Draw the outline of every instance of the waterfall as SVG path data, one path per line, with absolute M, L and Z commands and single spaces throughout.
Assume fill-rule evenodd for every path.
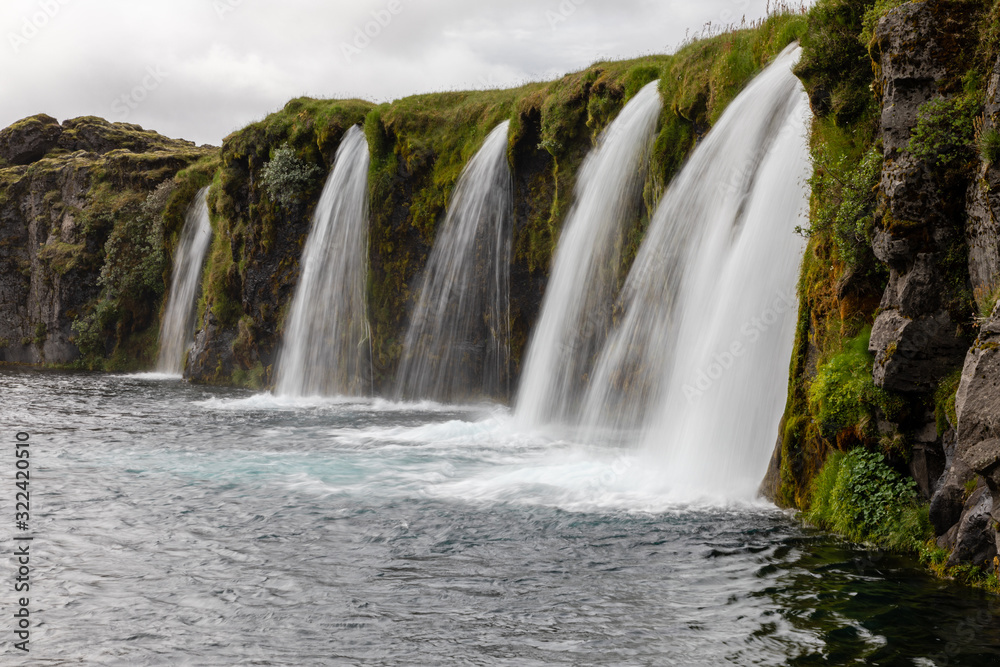
M 790 46 L 735 99 L 671 184 L 657 210 L 619 299 L 621 319 L 596 365 L 584 406 L 591 431 L 633 432 L 657 461 L 665 482 L 674 490 L 724 489 L 728 493 L 752 494 L 765 472 L 785 400 L 787 369 L 793 345 L 797 305 L 795 286 L 804 243 L 793 231 L 807 206 L 810 163 L 807 142 L 808 98 L 791 70 L 801 50 Z
M 186 352 L 193 340 L 197 298 L 203 264 L 212 236 L 207 200 L 208 187 L 200 191 L 188 209 L 175 254 L 169 295 L 159 337 L 159 350 L 156 370 L 162 374 L 182 375 Z
M 426 267 L 418 301 L 406 336 L 397 379 L 397 394 L 402 397 L 459 400 L 475 396 L 506 397 L 509 353 L 509 276 L 512 224 L 512 179 L 507 157 L 509 121 L 504 121 L 492 131 L 461 174 Z
M 589 154 L 580 170 L 575 191 L 575 201 L 560 237 L 542 304 L 541 316 L 530 341 L 516 403 L 516 418 L 525 426 L 538 426 L 553 422 L 573 421 L 577 418 L 583 378 L 590 372 L 593 358 L 599 352 L 611 322 L 611 306 L 618 288 L 621 247 L 627 223 L 637 220 L 650 148 L 661 108 L 656 82 L 652 82 L 636 94 L 602 135 L 596 148 Z
M 369 153 L 364 133 L 355 125 L 347 131 L 337 152 L 333 169 L 326 182 L 315 212 L 300 264 L 301 273 L 286 323 L 282 347 L 277 364 L 276 390 L 280 395 L 297 396 L 324 395 L 357 395 L 368 392 L 370 381 L 370 336 L 366 304 L 366 286 L 368 267 L 368 183 Z

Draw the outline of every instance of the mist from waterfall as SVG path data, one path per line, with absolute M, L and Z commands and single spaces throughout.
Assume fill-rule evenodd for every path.
M 179 375 L 183 373 L 186 353 L 193 341 L 197 300 L 205 257 L 211 242 L 212 232 L 207 201 L 208 186 L 199 191 L 188 209 L 175 254 L 170 288 L 159 336 L 159 350 L 156 368 L 157 372 L 172 375 Z
M 508 391 L 509 364 L 509 271 L 511 256 L 513 198 L 511 173 L 507 155 L 509 121 L 504 121 L 493 130 L 463 170 L 434 243 L 405 340 L 397 380 L 397 395 L 404 398 L 461 401 L 483 397 L 506 398 Z
M 286 396 L 362 395 L 370 392 L 371 372 L 371 346 L 366 301 L 368 262 L 368 181 L 369 152 L 365 135 L 357 125 L 345 133 L 316 209 L 300 263 L 301 273 L 286 323 L 281 351 L 277 363 L 276 393 Z
M 593 360 L 602 346 L 611 323 L 612 309 L 620 279 L 619 266 L 624 237 L 630 224 L 638 221 L 649 154 L 662 105 L 655 81 L 647 85 L 632 98 L 601 136 L 598 145 L 586 158 L 580 170 L 574 194 L 575 200 L 560 237 L 542 304 L 541 315 L 532 335 L 526 356 L 515 407 L 517 421 L 528 428 L 578 420 L 583 387 L 581 381 L 590 371 Z

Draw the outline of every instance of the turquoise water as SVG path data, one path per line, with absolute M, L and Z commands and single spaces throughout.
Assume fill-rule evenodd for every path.
M 203 388 L 156 376 L 114 376 L 0 369 L 0 401 L 8 444 L 18 430 L 31 433 L 33 558 L 31 664 L 258 665 L 1000 665 L 1000 603 L 980 593 L 933 579 L 910 560 L 857 549 L 800 525 L 794 518 L 765 504 L 723 504 L 709 498 L 678 498 L 657 483 L 657 473 L 628 449 L 589 447 L 517 430 L 504 408 L 392 403 L 378 400 L 282 400 L 235 390 Z M 0 502 L 6 515 L 14 511 L 11 487 Z M 3 456 L 8 470 L 14 470 L 13 446 Z M 2 577 L 13 577 L 13 563 L 5 559 Z M 3 658 L 17 657 L 7 642 Z M 12 609 L 10 591 L 0 601 Z

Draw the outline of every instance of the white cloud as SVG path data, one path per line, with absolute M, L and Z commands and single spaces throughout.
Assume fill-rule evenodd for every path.
M 6 0 L 0 7 L 0 128 L 28 115 L 45 112 L 62 119 L 82 115 L 113 116 L 114 102 L 142 87 L 150 68 L 168 73 L 155 88 L 135 93 L 143 99 L 128 111 L 128 120 L 172 136 L 216 144 L 230 131 L 281 107 L 288 99 L 305 94 L 320 97 L 359 97 L 379 101 L 438 90 L 507 86 L 578 70 L 597 60 L 672 51 L 689 30 L 696 33 L 707 21 L 716 24 L 762 16 L 767 0 L 397 0 L 336 0 L 293 0 L 283 3 L 249 0 Z M 367 28 L 374 37 L 348 61 L 341 47 Z

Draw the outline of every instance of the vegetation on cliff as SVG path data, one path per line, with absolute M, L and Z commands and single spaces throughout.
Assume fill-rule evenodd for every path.
M 5 280 L 3 301 L 23 303 L 23 308 L 0 324 L 0 359 L 68 364 L 111 369 L 149 367 L 155 352 L 159 302 L 170 274 L 169 262 L 177 232 L 175 218 L 183 213 L 189 193 L 174 184 L 174 174 L 213 153 L 187 142 L 170 139 L 136 126 L 87 117 L 58 122 L 49 116 L 30 117 L 0 132 L 0 184 L 0 222 L 5 238 L 0 254 L 6 276 L 12 263 L 23 280 Z
M 994 152 L 996 139 L 981 131 L 985 93 L 997 55 L 999 3 L 956 0 L 926 5 L 938 30 L 929 48 L 926 37 L 908 37 L 913 53 L 931 49 L 942 64 L 928 76 L 898 64 L 914 78 L 928 77 L 932 97 L 917 109 L 911 126 L 905 122 L 906 109 L 895 108 L 883 117 L 881 101 L 895 82 L 882 71 L 884 33 L 894 28 L 879 22 L 890 13 L 907 11 L 902 0 L 820 0 L 810 11 L 797 73 L 807 86 L 815 116 L 811 139 L 814 167 L 809 225 L 801 231 L 809 238 L 799 285 L 800 310 L 786 409 L 778 442 L 780 469 L 771 471 L 770 491 L 781 505 L 802 509 L 807 520 L 859 542 L 918 554 L 940 573 L 995 587 L 996 574 L 968 567 L 945 568 L 948 552 L 937 547 L 927 515 L 927 500 L 940 473 L 927 456 L 956 430 L 955 395 L 961 375 L 960 355 L 948 366 L 924 364 L 919 387 L 886 380 L 876 371 L 896 355 L 915 355 L 893 343 L 879 350 L 879 359 L 869 351 L 873 323 L 887 309 L 916 307 L 883 297 L 889 284 L 910 268 L 894 264 L 899 248 L 924 247 L 936 258 L 932 289 L 965 348 L 972 340 L 974 307 L 965 242 L 965 191 L 974 179 L 978 156 Z M 906 187 L 917 187 L 922 199 L 907 210 L 925 205 L 928 219 L 902 218 L 900 196 L 914 197 Z M 895 174 L 912 164 L 926 165 L 924 180 L 897 185 Z M 929 420 L 938 440 L 927 435 Z

